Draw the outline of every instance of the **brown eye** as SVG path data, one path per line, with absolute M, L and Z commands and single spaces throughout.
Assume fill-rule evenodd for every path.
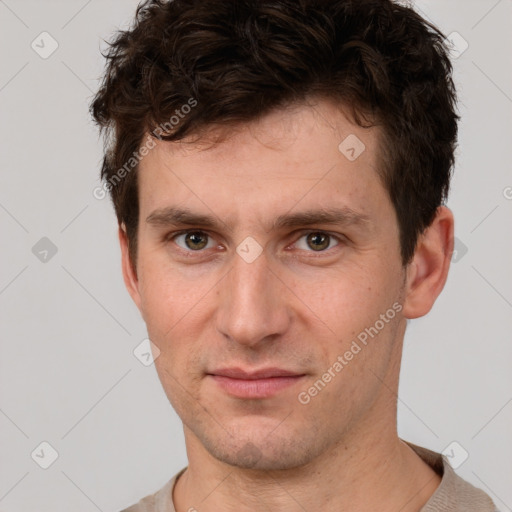
M 332 248 L 340 243 L 338 239 L 334 236 L 327 233 L 321 232 L 310 232 L 303 235 L 296 243 L 296 247 L 302 250 L 310 252 L 326 252 L 326 250 Z M 337 242 L 333 244 L 332 242 Z
M 189 231 L 176 235 L 173 239 L 177 244 L 177 245 L 183 249 L 193 251 L 200 251 L 205 248 L 208 244 L 209 238 L 207 234 L 201 231 Z M 184 241 L 180 244 L 178 240 L 183 238 Z
M 329 235 L 321 233 L 310 233 L 307 237 L 307 242 L 311 248 L 316 251 L 321 251 L 328 247 L 330 239 Z
M 204 233 L 198 232 L 193 232 L 191 233 L 187 233 L 185 237 L 185 242 L 189 248 L 196 250 L 203 249 L 207 244 L 207 237 Z

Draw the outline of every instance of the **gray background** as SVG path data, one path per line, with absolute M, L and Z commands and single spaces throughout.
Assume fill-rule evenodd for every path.
M 164 395 L 153 366 L 144 366 L 132 353 L 146 336 L 145 327 L 125 289 L 121 277 L 115 218 L 108 199 L 96 200 L 91 192 L 97 185 L 102 146 L 86 110 L 104 64 L 99 51 L 116 27 L 127 28 L 138 2 L 94 0 L 52 1 L 0 0 L 0 43 L 2 62 L 0 74 L 1 144 L 0 221 L 2 237 L 0 295 L 2 328 L 0 368 L 0 511 L 27 512 L 74 512 L 117 511 L 156 490 L 187 463 L 181 424 Z M 511 263 L 512 176 L 510 170 L 512 122 L 511 39 L 512 0 L 418 1 L 415 6 L 447 34 L 457 31 L 470 46 L 454 61 L 462 118 L 457 165 L 449 205 L 455 213 L 458 251 L 445 289 L 429 316 L 409 323 L 399 395 L 399 433 L 403 438 L 439 451 L 456 441 L 448 450 L 455 462 L 470 454 L 457 470 L 460 475 L 488 492 L 503 511 L 512 509 L 512 380 L 511 367 L 512 294 Z M 58 49 L 45 60 L 30 46 L 35 39 L 39 53 L 52 48 L 45 30 L 58 42 Z M 48 470 L 39 465 L 50 462 L 51 451 L 40 442 L 47 441 L 59 454 Z

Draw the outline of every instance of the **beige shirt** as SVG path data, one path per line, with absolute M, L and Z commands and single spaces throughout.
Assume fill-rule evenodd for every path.
M 485 493 L 464 480 L 455 473 L 445 456 L 411 443 L 407 443 L 428 465 L 442 477 L 440 485 L 420 512 L 499 512 L 490 497 Z M 157 492 L 142 499 L 136 504 L 120 512 L 176 512 L 172 498 L 173 489 L 176 481 L 187 468 L 183 468 Z

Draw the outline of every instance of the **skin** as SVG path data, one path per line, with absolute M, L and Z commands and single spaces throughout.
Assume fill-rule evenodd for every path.
M 380 129 L 355 126 L 333 102 L 319 101 L 273 112 L 260 120 L 231 130 L 226 140 L 214 145 L 201 141 L 157 142 L 156 147 L 141 161 L 139 172 L 140 211 L 136 267 L 130 260 L 124 226 L 119 229 L 125 284 L 147 325 L 149 337 L 161 351 L 154 363 L 167 396 L 183 422 L 189 466 L 176 485 L 173 496 L 177 512 L 260 511 L 419 511 L 439 485 L 440 479 L 397 435 L 396 424 L 398 380 L 406 320 L 426 315 L 446 282 L 453 245 L 453 216 L 446 207 L 440 207 L 431 226 L 420 237 L 413 260 L 406 268 L 401 264 L 397 215 L 378 175 Z M 263 368 L 278 367 L 304 374 L 300 381 L 264 400 L 232 398 L 207 373 L 219 367 Z M 308 389 L 346 352 L 357 335 L 374 324 L 396 302 L 403 308 L 307 405 L 296 399 L 300 392 Z M 304 226 L 272 229 L 272 222 L 280 215 L 312 209 L 346 206 L 368 218 L 362 224 Z M 146 220 L 154 211 L 173 206 L 216 217 L 219 227 L 155 225 Z M 351 133 L 366 144 L 363 153 L 351 163 L 337 147 Z M 250 264 L 235 251 L 248 235 L 256 240 L 264 251 Z M 204 230 L 198 241 L 208 246 L 199 250 L 184 235 L 172 238 L 180 229 Z M 331 236 L 320 251 L 308 239 L 308 233 L 320 231 Z

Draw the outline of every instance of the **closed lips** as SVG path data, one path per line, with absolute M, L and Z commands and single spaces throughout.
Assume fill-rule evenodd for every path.
M 278 368 L 269 368 L 252 371 L 246 371 L 239 368 L 222 368 L 224 369 L 215 370 L 209 373 L 209 375 L 221 376 L 234 379 L 247 380 L 251 380 L 284 377 L 298 377 L 304 375 L 304 374 Z

